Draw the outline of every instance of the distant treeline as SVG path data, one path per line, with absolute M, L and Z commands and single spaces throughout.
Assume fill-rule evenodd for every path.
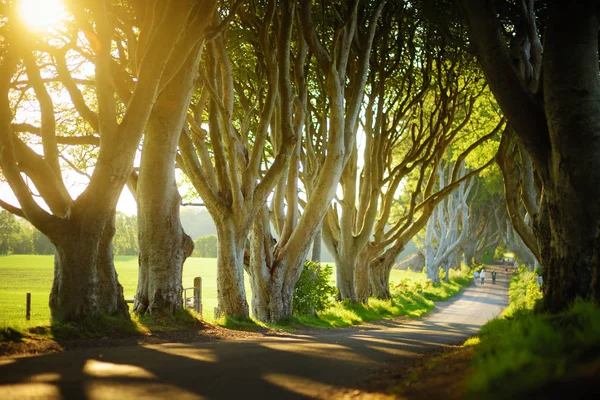
M 54 247 L 48 238 L 36 229 L 26 220 L 19 218 L 5 210 L 0 210 L 0 254 L 4 255 L 9 254 L 54 254 Z
M 54 247 L 48 238 L 26 221 L 4 210 L 0 210 L 0 255 L 17 254 L 32 254 L 47 255 L 54 254 Z M 131 216 L 117 211 L 116 220 L 116 231 L 113 240 L 114 255 L 138 255 L 137 231 L 137 216 Z M 217 258 L 217 237 L 213 234 L 205 236 L 196 238 L 194 251 L 192 256 L 196 257 Z

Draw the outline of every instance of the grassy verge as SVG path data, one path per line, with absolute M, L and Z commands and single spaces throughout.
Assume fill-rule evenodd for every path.
M 392 298 L 388 300 L 382 300 L 375 298 L 370 298 L 367 305 L 348 302 L 337 302 L 331 307 L 319 313 L 315 316 L 296 316 L 297 323 L 308 326 L 332 328 L 345 327 L 385 318 L 392 318 L 400 316 L 419 317 L 434 309 L 434 301 L 444 301 L 459 293 L 462 288 L 470 284 L 469 271 L 464 267 L 461 271 L 451 271 L 448 283 L 444 281 L 434 287 L 424 274 L 408 271 L 396 271 L 396 283 L 391 285 Z
M 566 311 L 557 315 L 537 314 L 533 312 L 535 301 L 541 297 L 534 274 L 522 270 L 520 274 L 513 278 L 510 287 L 510 305 L 502 317 L 488 322 L 480 331 L 478 343 L 474 340 L 475 345 L 470 377 L 467 381 L 467 398 L 523 398 L 556 381 L 570 379 L 591 370 L 599 371 L 600 364 L 600 309 L 591 303 L 577 302 Z
M 52 280 L 52 256 L 7 256 L 0 259 L 0 341 L 22 341 L 32 338 L 66 339 L 99 337 L 116 335 L 143 334 L 154 331 L 191 328 L 199 323 L 197 315 L 191 311 L 184 311 L 172 318 L 132 316 L 131 321 L 124 321 L 108 317 L 100 317 L 74 326 L 70 324 L 50 325 L 49 320 L 48 297 Z M 183 275 L 183 287 L 192 286 L 193 276 L 203 276 L 203 304 L 205 312 L 204 319 L 230 329 L 247 330 L 257 330 L 263 328 L 293 330 L 299 326 L 323 327 L 328 328 L 344 327 L 381 319 L 400 316 L 419 317 L 433 309 L 435 301 L 443 301 L 459 293 L 462 287 L 471 284 L 467 269 L 451 272 L 449 281 L 434 286 L 426 278 L 424 273 L 392 270 L 390 286 L 392 295 L 390 300 L 369 299 L 369 305 L 355 304 L 348 302 L 335 303 L 329 308 L 313 316 L 296 316 L 285 325 L 267 325 L 254 320 L 242 321 L 231 319 L 212 319 L 212 310 L 216 303 L 216 259 L 189 258 L 186 262 Z M 137 257 L 116 257 L 115 264 L 126 298 L 133 298 L 137 281 Z M 24 292 L 32 292 L 32 321 L 24 321 Z

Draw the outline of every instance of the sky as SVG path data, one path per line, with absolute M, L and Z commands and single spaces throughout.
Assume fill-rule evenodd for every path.
M 137 212 L 137 206 L 135 200 L 127 187 L 125 187 L 119 199 L 117 206 L 117 210 L 129 215 L 135 215 Z M 10 204 L 18 207 L 19 205 L 17 200 L 8 184 L 4 182 L 0 184 L 0 199 Z M 85 188 L 85 184 L 72 184 L 68 186 L 71 197 L 75 199 Z M 48 209 L 40 199 L 38 202 L 47 210 Z

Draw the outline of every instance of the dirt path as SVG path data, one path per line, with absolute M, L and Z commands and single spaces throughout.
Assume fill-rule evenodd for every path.
M 483 323 L 501 312 L 507 303 L 507 278 L 502 269 L 496 286 L 492 286 L 489 268 L 485 285 L 471 286 L 454 300 L 438 304 L 435 311 L 422 319 L 411 321 L 386 321 L 356 329 L 304 335 L 288 334 L 270 337 L 254 337 L 228 341 L 153 344 L 102 348 L 83 348 L 65 352 L 30 357 L 0 358 L 0 399 L 55 398 L 116 399 L 137 398 L 152 399 L 232 399 L 236 398 L 287 399 L 331 398 L 343 393 L 350 393 L 368 378 L 372 378 L 388 366 L 409 364 L 423 355 L 457 344 L 476 333 Z

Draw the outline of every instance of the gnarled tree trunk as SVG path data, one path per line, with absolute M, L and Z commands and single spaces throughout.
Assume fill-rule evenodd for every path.
M 543 196 L 538 214 L 534 216 L 534 230 L 544 271 L 544 287 L 543 308 L 553 313 L 562 310 L 579 297 L 600 303 L 600 230 L 600 207 L 598 200 L 600 193 L 600 78 L 598 50 L 598 34 L 600 30 L 600 12 L 596 1 L 571 2 L 565 1 L 551 2 L 545 32 L 541 74 L 543 94 L 522 80 L 512 63 L 497 15 L 491 1 L 462 0 L 468 22 L 470 36 L 477 51 L 491 89 L 531 157 L 543 186 Z M 531 1 L 531 6 L 524 15 L 529 27 L 535 27 L 535 13 Z
M 249 313 L 244 284 L 244 278 L 243 271 L 247 229 L 240 229 L 232 218 L 225 217 L 216 224 L 218 237 L 217 262 L 218 266 L 217 275 L 218 315 L 224 315 L 237 318 L 245 319 L 249 319 Z
M 137 293 L 135 298 L 134 311 L 138 313 L 172 313 L 182 308 L 182 278 L 183 264 L 193 251 L 193 241 L 183 230 L 179 217 L 181 200 L 175 181 L 175 166 L 178 143 L 184 124 L 198 71 L 198 65 L 201 53 L 201 46 L 196 46 L 178 73 L 162 92 L 155 103 L 143 144 L 139 178 L 135 190 L 138 208 L 139 268 Z
M 128 307 L 124 300 L 122 287 L 119 283 L 113 260 L 112 240 L 115 230 L 113 213 L 105 220 L 88 220 L 75 211 L 67 223 L 60 227 L 60 233 L 53 234 L 51 238 L 56 248 L 54 268 L 54 279 L 50 295 L 49 303 L 52 321 L 76 321 L 105 314 L 129 318 Z

